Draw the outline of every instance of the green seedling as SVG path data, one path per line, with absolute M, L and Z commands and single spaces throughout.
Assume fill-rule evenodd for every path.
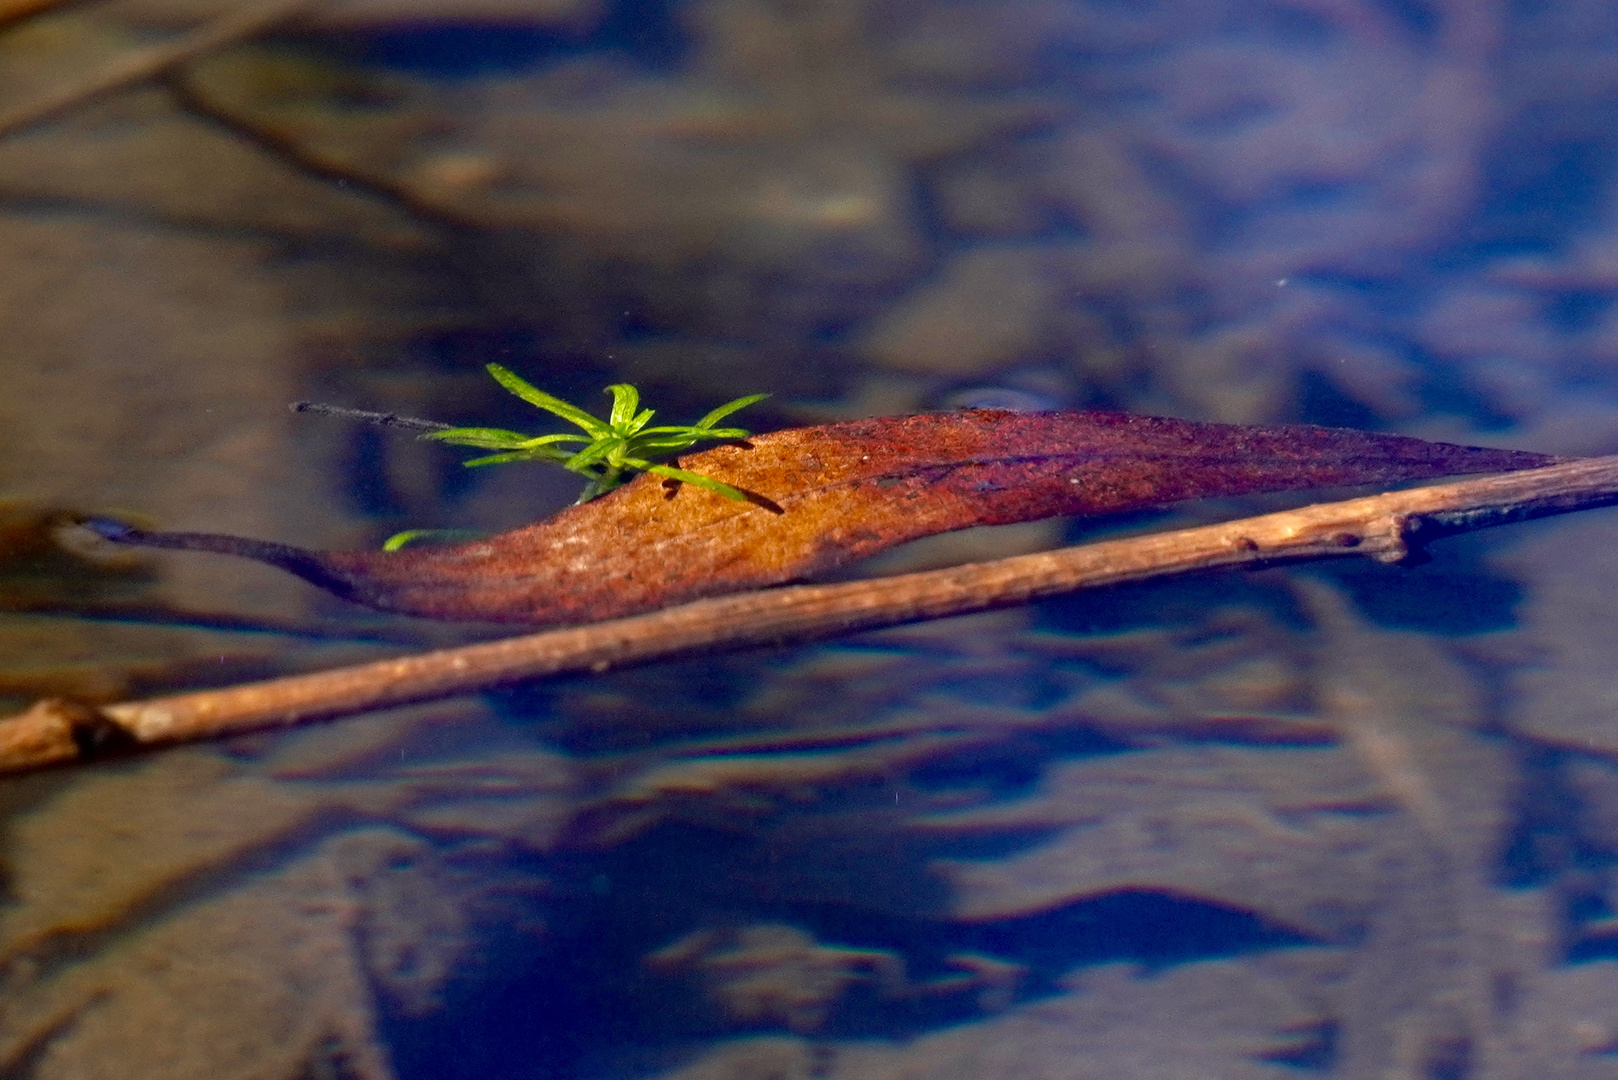
M 382 546 L 382 551 L 393 552 L 420 541 L 463 541 L 475 538 L 482 534 L 469 530 L 447 529 L 412 529 L 397 533 L 389 537 Z
M 512 394 L 583 429 L 583 434 L 564 433 L 534 436 L 508 430 L 488 428 L 455 428 L 429 433 L 422 438 L 497 452 L 464 462 L 469 467 L 533 460 L 553 462 L 590 480 L 576 502 L 584 503 L 623 484 L 629 472 L 647 472 L 693 485 L 732 500 L 747 501 L 746 493 L 722 482 L 655 461 L 677 454 L 700 441 L 746 438 L 751 432 L 741 428 L 713 426 L 729 415 L 770 395 L 756 394 L 735 399 L 712 410 L 692 425 L 648 427 L 654 410 L 640 409 L 639 392 L 633 385 L 615 384 L 605 389 L 614 398 L 609 418 L 605 420 L 536 388 L 500 364 L 488 364 L 487 372 Z

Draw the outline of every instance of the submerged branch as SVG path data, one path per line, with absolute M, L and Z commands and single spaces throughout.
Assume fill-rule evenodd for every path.
M 113 750 L 215 737 L 469 693 L 524 679 L 617 667 L 713 650 L 810 641 L 863 630 L 1014 605 L 1081 589 L 1211 569 L 1358 555 L 1395 564 L 1430 539 L 1519 520 L 1618 503 L 1618 455 L 1318 505 L 1219 524 L 1085 545 L 939 570 L 855 582 L 773 588 L 702 600 L 657 612 L 311 674 L 99 707 L 48 699 L 0 723 L 0 770 L 16 770 L 96 757 Z
M 54 8 L 63 6 L 71 0 L 0 0 L 0 27 L 4 27 L 44 13 Z
M 0 138 L 57 116 L 98 97 L 154 79 L 180 65 L 226 47 L 257 36 L 315 7 L 324 0 L 266 0 L 266 2 L 230 10 L 169 44 L 129 52 L 98 71 L 36 99 L 0 112 Z

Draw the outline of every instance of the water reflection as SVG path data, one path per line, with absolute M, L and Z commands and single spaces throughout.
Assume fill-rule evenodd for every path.
M 99 701 L 354 661 L 485 632 L 379 618 L 237 561 L 104 550 L 57 528 L 68 510 L 138 515 L 163 528 L 235 533 L 324 547 L 370 546 L 401 528 L 499 529 L 551 513 L 577 494 L 572 476 L 537 466 L 467 472 L 451 450 L 286 412 L 299 398 L 502 427 L 528 418 L 481 370 L 499 361 L 572 401 L 629 379 L 677 420 L 754 389 L 775 391 L 756 427 L 983 402 L 1105 406 L 1229 421 L 1315 420 L 1568 454 L 1609 452 L 1618 438 L 1611 167 L 1618 19 L 1608 5 L 858 0 L 830 3 L 351 0 L 0 139 L 0 310 L 8 385 L 0 404 L 0 684 L 10 706 L 53 693 Z M 1611 524 L 1597 514 L 1442 545 L 1426 569 L 1276 572 L 1114 591 L 801 649 L 698 658 L 7 783 L 0 1060 L 17 1076 L 1289 1077 L 1614 1075 L 1614 621 Z M 0 5 L 0 97 L 22 102 L 230 8 L 220 0 Z M 971 558 L 1063 538 L 1055 526 L 970 538 Z

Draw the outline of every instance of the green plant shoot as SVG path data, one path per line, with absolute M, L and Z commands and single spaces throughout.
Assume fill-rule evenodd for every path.
M 476 538 L 482 534 L 470 530 L 448 529 L 412 529 L 396 533 L 388 538 L 381 547 L 384 552 L 397 551 L 409 545 L 422 540 L 439 541 L 462 541 Z
M 655 461 L 685 451 L 699 441 L 746 438 L 751 432 L 741 428 L 713 426 L 729 415 L 770 395 L 756 394 L 737 398 L 710 411 L 693 425 L 648 427 L 654 411 L 640 408 L 639 391 L 630 384 L 614 384 L 605 389 L 614 398 L 609 418 L 605 420 L 536 388 L 500 364 L 488 364 L 489 374 L 515 396 L 580 428 L 584 434 L 565 433 L 534 436 L 508 430 L 488 428 L 454 428 L 430 433 L 422 438 L 497 452 L 464 462 L 469 467 L 532 460 L 553 462 L 590 480 L 576 502 L 584 503 L 623 484 L 628 472 L 648 472 L 697 486 L 732 500 L 747 501 L 746 493 L 719 481 Z

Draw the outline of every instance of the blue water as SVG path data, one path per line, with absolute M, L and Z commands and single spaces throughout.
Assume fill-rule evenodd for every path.
M 774 394 L 744 420 L 759 429 L 963 406 L 1114 409 L 1240 423 L 1309 422 L 1583 456 L 1618 449 L 1617 17 L 1606 4 L 931 2 L 832 5 L 624 0 L 571 16 L 288 27 L 162 105 L 258 161 L 226 194 L 188 202 L 94 140 L 95 186 L 27 180 L 63 168 L 50 143 L 0 142 L 0 258 L 32 251 L 11 231 L 46 228 L 83 323 L 28 339 L 6 363 L 37 401 L 63 403 L 97 380 L 110 415 L 80 431 L 71 409 L 19 431 L 68 433 L 32 455 L 8 448 L 0 495 L 324 546 L 371 544 L 402 528 L 506 529 L 568 505 L 577 478 L 535 464 L 467 471 L 455 450 L 310 418 L 238 447 L 225 436 L 293 396 L 526 431 L 539 421 L 482 374 L 494 362 L 593 409 L 608 382 L 634 381 L 670 423 L 755 390 Z M 115 947 L 281 874 L 323 843 L 381 825 L 422 845 L 352 879 L 361 1013 L 400 1077 L 660 1076 L 778 1036 L 815 1076 L 858 1077 L 914 1059 L 914 1076 L 1084 1076 L 1069 1042 L 1109 1076 L 1412 1076 L 1615 1075 L 1618 737 L 1605 729 L 1611 523 L 1600 513 L 1446 540 L 1408 568 L 1361 561 L 1096 590 L 981 620 L 507 687 L 349 751 L 303 735 L 251 737 L 205 751 L 232 770 L 301 792 L 394 791 L 394 802 L 344 803 L 242 852 L 201 856 L 173 883 L 44 950 L 50 972 L 84 964 L 130 1002 L 142 1000 Z M 113 700 L 372 658 L 376 627 L 430 646 L 490 633 L 378 618 L 270 578 L 173 562 L 98 570 L 30 549 L 1 565 L 14 664 L 0 689 L 18 704 L 55 691 Z M 1291 505 L 1264 498 L 1053 527 L 1047 544 L 1174 527 Z M 145 759 L 17 783 L 7 807 L 31 822 L 97 779 L 158 767 Z M 69 1024 L 3 1059 L 24 1076 L 90 1055 Z M 315 229 L 259 188 L 258 167 L 347 193 L 354 206 L 295 195 Z M 162 267 L 165 298 L 105 299 L 124 258 Z M 231 277 L 270 329 L 192 341 L 210 327 L 256 326 L 198 283 Z M 174 436 L 149 439 L 147 383 L 173 379 Z M 274 972 L 285 959 L 246 947 L 218 963 Z M 351 1075 L 353 1051 L 339 1046 L 306 1075 Z M 682 766 L 688 785 L 624 794 Z M 203 617 L 208 603 L 246 618 L 253 632 Z M 405 942 L 390 969 L 374 941 Z

